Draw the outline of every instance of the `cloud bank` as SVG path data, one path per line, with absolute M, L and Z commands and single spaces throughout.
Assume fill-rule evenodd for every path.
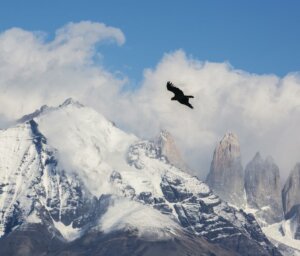
M 97 59 L 96 48 L 97 44 L 106 41 L 111 42 L 115 42 L 120 45 L 125 42 L 125 37 L 119 29 L 107 26 L 103 24 L 85 21 L 78 23 L 70 23 L 56 31 L 53 41 L 46 41 L 46 35 L 41 32 L 31 32 L 16 28 L 10 29 L 0 34 L 0 107 L 1 111 L 0 116 L 3 115 L 3 119 L 17 118 L 21 115 L 30 112 L 39 106 L 45 104 L 58 104 L 68 97 L 72 97 L 80 99 L 87 99 L 93 95 L 97 96 L 101 91 L 105 91 L 107 97 L 102 97 L 102 102 L 98 105 L 104 104 L 117 92 L 119 87 L 123 82 L 116 78 L 102 67 L 94 63 Z
M 174 136 L 187 161 L 202 179 L 208 171 L 214 148 L 225 132 L 234 131 L 240 138 L 244 166 L 259 150 L 264 156 L 272 155 L 285 177 L 295 163 L 300 161 L 300 73 L 291 73 L 282 78 L 275 75 L 258 75 L 235 69 L 228 63 L 203 62 L 189 56 L 182 50 L 165 54 L 155 68 L 144 70 L 144 78 L 137 90 L 124 90 L 125 83 L 131 83 L 126 77 L 122 79 L 107 71 L 98 59 L 99 55 L 96 46 L 104 41 L 121 45 L 125 42 L 125 37 L 120 29 L 86 21 L 78 23 L 70 23 L 57 30 L 53 40 L 47 41 L 44 32 L 31 32 L 15 28 L 0 33 L 0 122 L 5 123 L 33 111 L 44 104 L 57 105 L 69 97 L 73 97 L 99 111 L 125 129 L 145 138 L 155 136 L 161 127 L 169 130 Z M 191 101 L 194 106 L 194 111 L 170 100 L 172 94 L 165 89 L 165 84 L 169 79 L 187 93 L 196 96 Z
M 141 120 L 142 116 L 146 121 L 141 122 L 135 128 L 139 134 L 146 133 L 150 135 L 161 127 L 166 128 L 172 132 L 185 152 L 185 156 L 196 170 L 202 174 L 207 173 L 215 145 L 227 131 L 233 131 L 238 134 L 241 144 L 243 161 L 244 165 L 253 157 L 256 151 L 260 151 L 265 156 L 272 154 L 285 176 L 295 163 L 300 160 L 300 138 L 299 134 L 300 120 L 300 73 L 289 74 L 282 78 L 272 75 L 258 75 L 235 69 L 227 63 L 218 63 L 202 62 L 186 56 L 183 50 L 165 55 L 155 69 L 145 71 L 144 81 L 140 89 L 136 94 L 138 101 L 139 110 L 135 118 Z M 170 101 L 172 94 L 164 89 L 165 82 L 170 79 L 187 93 L 196 96 L 192 100 L 195 110 L 190 110 Z M 132 120 L 131 124 L 137 124 L 138 120 Z

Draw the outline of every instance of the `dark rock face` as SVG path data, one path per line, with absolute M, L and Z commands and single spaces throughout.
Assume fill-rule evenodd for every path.
M 236 135 L 232 133 L 227 133 L 219 143 L 215 149 L 209 173 L 206 180 L 207 184 L 212 188 L 214 192 L 224 200 L 236 206 L 241 207 L 245 204 L 244 179 L 243 168 L 241 162 L 240 148 L 238 139 Z
M 300 240 L 300 205 L 294 205 L 296 206 L 292 207 L 290 214 L 291 214 L 291 217 L 289 218 L 291 222 L 290 225 L 292 226 L 293 234 L 294 239 Z
M 292 229 L 294 238 L 300 240 L 300 163 L 297 163 L 294 168 L 291 172 L 286 182 L 282 191 L 282 196 L 284 215 L 285 213 L 285 219 L 290 220 L 290 225 L 292 225 Z
M 184 200 L 191 197 L 192 195 L 193 194 L 189 192 L 182 186 L 182 183 L 180 179 L 170 180 L 167 179 L 167 177 L 163 177 L 160 185 L 166 199 L 167 200 L 172 203 Z
M 262 225 L 267 224 L 272 224 L 281 221 L 283 218 L 283 213 L 281 197 L 281 186 L 280 182 L 279 169 L 271 157 L 266 158 L 264 161 L 258 152 L 253 159 L 248 164 L 245 169 L 245 187 L 247 198 L 248 206 L 258 211 L 254 214 L 260 219 Z

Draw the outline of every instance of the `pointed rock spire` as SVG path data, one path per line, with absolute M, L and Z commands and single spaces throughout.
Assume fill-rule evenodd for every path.
M 180 152 L 171 133 L 170 134 L 167 130 L 163 129 L 164 130 L 161 130 L 155 141 L 161 150 L 161 154 L 164 155 L 171 164 L 181 169 L 188 171 L 190 169 L 189 168 L 184 161 Z
M 241 162 L 240 147 L 237 135 L 231 132 L 226 133 L 222 140 L 218 144 L 214 152 L 213 159 L 211 163 L 210 171 L 207 177 L 206 182 L 221 198 L 230 203 L 240 207 L 244 205 L 245 201 L 244 189 L 244 185 L 243 168 Z
M 260 220 L 261 224 L 272 224 L 281 221 L 283 218 L 283 214 L 281 198 L 281 190 L 279 170 L 278 166 L 275 164 L 273 159 L 269 156 L 264 160 L 261 156 L 259 152 L 257 152 L 254 157 L 247 165 L 245 169 L 245 188 L 247 199 L 248 206 L 252 208 L 257 209 L 256 216 Z

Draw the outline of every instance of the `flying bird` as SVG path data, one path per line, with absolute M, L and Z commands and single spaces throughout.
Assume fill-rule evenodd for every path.
M 193 106 L 189 103 L 189 99 L 192 98 L 194 98 L 194 96 L 192 96 L 184 95 L 183 91 L 178 88 L 174 86 L 172 82 L 168 81 L 167 84 L 167 89 L 175 94 L 173 98 L 170 99 L 172 100 L 176 100 L 182 104 L 183 104 L 193 109 Z

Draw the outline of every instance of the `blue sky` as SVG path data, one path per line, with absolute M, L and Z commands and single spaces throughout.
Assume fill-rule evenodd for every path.
M 86 1 L 78 0 L 74 1 L 68 0 L 60 1 L 56 0 L 48 1 L 33 0 L 23 1 L 10 0 L 1 2 L 0 15 L 0 31 L 13 27 L 20 27 L 27 30 L 39 30 L 47 32 L 51 38 L 56 29 L 70 22 L 78 22 L 84 20 L 90 20 L 96 22 L 102 22 L 108 25 L 120 28 L 126 36 L 126 43 L 120 47 L 113 45 L 102 45 L 100 50 L 104 57 L 103 61 L 106 67 L 112 71 L 119 70 L 130 78 L 133 84 L 138 84 L 142 78 L 143 68 L 154 67 L 164 54 L 181 48 L 188 54 L 199 60 L 204 60 L 220 62 L 227 61 L 235 68 L 258 74 L 273 73 L 282 76 L 290 72 L 299 71 L 300 63 L 300 35 L 299 31 L 300 17 L 300 2 L 291 0 L 286 1 L 272 0 L 237 1 L 232 0 L 222 1 L 211 0 L 205 1 L 156 1 L 140 1 L 136 0 L 124 1 L 120 0 L 100 1 L 94 0 Z

